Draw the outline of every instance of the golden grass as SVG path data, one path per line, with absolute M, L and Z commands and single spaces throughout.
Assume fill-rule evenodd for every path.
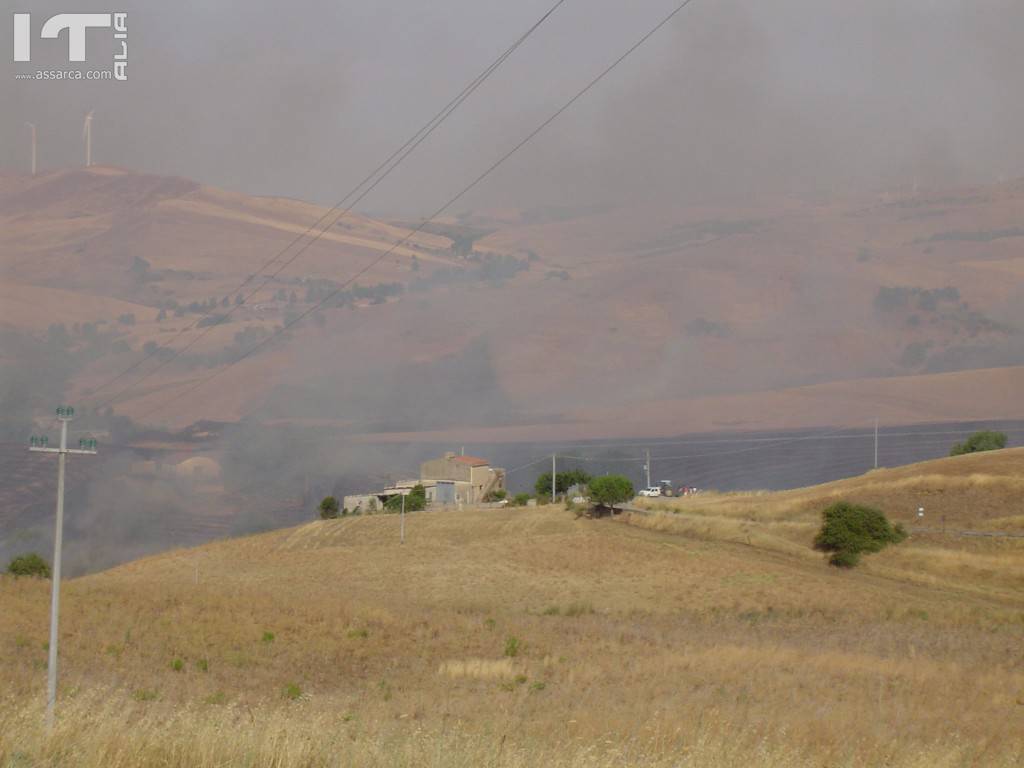
M 0 757 L 6 765 L 70 765 L 91 768 L 180 765 L 195 768 L 233 768 L 237 766 L 337 766 L 431 768 L 536 768 L 609 768 L 627 765 L 654 768 L 730 768 L 755 765 L 773 768 L 880 765 L 896 768 L 958 768 L 969 764 L 1003 768 L 1019 765 L 1019 756 L 1002 745 L 973 744 L 951 736 L 907 750 L 896 728 L 870 751 L 849 752 L 817 749 L 812 754 L 783 734 L 771 736 L 758 723 L 729 721 L 716 711 L 705 711 L 696 721 L 672 723 L 666 717 L 643 725 L 635 735 L 612 730 L 597 736 L 575 736 L 573 719 L 558 722 L 566 734 L 557 742 L 515 739 L 520 713 L 513 708 L 489 730 L 469 730 L 457 720 L 433 727 L 411 716 L 369 722 L 350 711 L 333 709 L 334 702 L 299 701 L 287 709 L 247 708 L 231 704 L 183 708 L 113 704 L 101 695 L 67 704 L 65 715 L 52 735 L 45 734 L 39 708 L 0 708 Z
M 1024 672 L 1019 661 L 1024 633 L 1024 549 L 1006 542 L 918 538 L 869 558 L 853 572 L 832 569 L 808 546 L 818 506 L 834 488 L 798 492 L 686 499 L 680 512 L 610 520 L 579 520 L 557 507 L 413 514 L 407 518 L 407 544 L 398 544 L 397 518 L 378 516 L 327 521 L 150 558 L 65 584 L 59 727 L 51 738 L 41 728 L 48 584 L 0 578 L 0 765 L 327 766 L 737 766 L 1012 766 L 1024 761 Z M 979 501 L 984 488 L 999 496 L 1002 483 L 973 479 L 965 487 Z M 865 486 L 904 479 L 874 472 L 861 481 Z M 938 488 L 932 479 L 905 485 L 916 493 Z M 847 480 L 847 493 L 878 493 Z
M 454 678 L 472 678 L 484 680 L 510 679 L 521 673 L 513 666 L 512 659 L 479 659 L 451 660 L 443 662 L 440 667 L 439 674 Z

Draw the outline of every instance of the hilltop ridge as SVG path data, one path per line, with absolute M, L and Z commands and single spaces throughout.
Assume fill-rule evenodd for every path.
M 774 428 L 857 422 L 885 410 L 888 423 L 1021 416 L 1014 393 L 1024 357 L 1021 281 L 1019 218 L 1024 211 L 1024 183 L 945 189 L 880 199 L 816 201 L 767 200 L 738 209 L 657 205 L 490 215 L 470 213 L 430 225 L 412 236 L 406 226 L 349 213 L 240 307 L 237 288 L 261 286 L 265 278 L 252 279 L 264 263 L 272 276 L 302 244 L 273 259 L 328 211 L 322 206 L 280 198 L 256 198 L 191 182 L 105 166 L 0 178 L 2 327 L 38 338 L 53 324 L 64 324 L 74 348 L 88 345 L 73 328 L 98 330 L 107 342 L 67 376 L 70 398 L 88 402 L 92 389 L 145 356 L 146 345 L 170 345 L 162 360 L 205 331 L 185 354 L 117 398 L 118 413 L 179 427 L 215 414 L 229 421 L 259 408 L 267 419 L 345 423 L 353 433 L 406 433 L 513 428 L 536 440 L 550 423 L 577 424 L 591 436 L 675 434 L 709 428 Z M 208 372 L 217 371 L 334 292 L 327 306 L 220 377 L 221 386 L 163 407 Z M 346 380 L 347 398 L 332 396 L 339 376 Z

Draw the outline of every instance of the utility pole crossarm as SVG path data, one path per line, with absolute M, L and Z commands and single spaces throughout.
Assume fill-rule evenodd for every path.
M 30 452 L 57 453 L 85 455 L 96 455 L 97 451 L 93 449 L 66 449 L 43 447 L 29 447 Z

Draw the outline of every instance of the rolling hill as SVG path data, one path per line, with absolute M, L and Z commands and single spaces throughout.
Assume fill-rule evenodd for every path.
M 776 494 L 707 495 L 659 505 L 655 512 L 588 521 L 557 507 L 409 514 L 406 545 L 398 543 L 398 518 L 386 515 L 338 519 L 158 555 L 67 583 L 64 593 L 61 720 L 49 739 L 38 717 L 43 687 L 48 592 L 46 583 L 0 577 L 0 655 L 6 690 L 0 709 L 0 760 L 31 763 L 73 753 L 77 765 L 324 765 L 341 761 L 363 765 L 760 766 L 889 765 L 898 768 L 1018 765 L 1024 750 L 1018 726 L 1024 686 L 1020 655 L 1024 609 L 1024 539 L 958 536 L 956 530 L 1021 530 L 1024 450 L 1014 449 L 879 471 L 838 483 Z M 820 509 L 837 498 L 878 503 L 895 519 L 916 527 L 915 507 L 924 499 L 930 526 L 947 514 L 948 532 L 919 531 L 850 572 L 832 568 L 809 546 Z
M 1024 416 L 1016 396 L 1024 354 L 1022 291 L 1024 182 L 853 200 L 772 200 L 729 207 L 681 208 L 664 201 L 611 208 L 473 212 L 428 225 L 402 245 L 407 224 L 347 215 L 289 266 L 273 258 L 327 212 L 320 206 L 280 198 L 253 198 L 180 179 L 95 167 L 27 176 L 0 175 L 0 330 L 8 337 L 2 364 L 17 369 L 63 360 L 52 387 L 9 396 L 5 411 L 47 413 L 57 396 L 89 407 L 113 397 L 117 413 L 177 428 L 210 416 L 229 421 L 253 413 L 284 422 L 323 423 L 366 435 L 402 433 L 406 440 L 485 429 L 496 439 L 546 439 L 555 423 L 582 437 L 680 433 L 700 429 L 771 428 L 857 422 L 880 415 L 889 423 Z M 272 344 L 267 337 L 336 290 L 337 298 Z M 221 375 L 225 365 L 260 344 L 259 351 Z M 237 306 L 238 287 L 246 281 L 253 298 Z M 112 376 L 138 364 L 132 373 L 98 391 Z M 168 363 L 162 344 L 185 353 Z M 182 395 L 211 374 L 217 382 Z M 49 350 L 23 351 L 45 338 Z M 201 322 L 207 333 L 192 342 Z

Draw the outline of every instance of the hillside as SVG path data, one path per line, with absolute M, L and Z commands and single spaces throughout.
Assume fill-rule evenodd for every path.
M 281 198 L 254 198 L 177 179 L 98 167 L 27 176 L 0 175 L 0 330 L 6 335 L 4 370 L 52 367 L 46 386 L 14 386 L 4 411 L 44 413 L 62 396 L 86 407 L 113 399 L 118 414 L 177 428 L 207 417 L 232 420 L 254 412 L 282 422 L 335 424 L 351 432 L 432 440 L 439 431 L 486 429 L 494 439 L 546 439 L 554 423 L 587 437 L 682 433 L 702 429 L 769 428 L 861 423 L 880 414 L 889 423 L 1024 416 L 1015 394 L 1024 358 L 1021 228 L 1024 182 L 871 199 L 812 201 L 777 199 L 736 207 L 679 207 L 668 201 L 598 209 L 465 214 L 428 225 L 400 247 L 410 225 L 349 214 L 286 268 L 273 258 L 327 212 L 324 207 Z M 334 290 L 338 299 L 194 394 L 168 401 L 241 356 Z M 238 288 L 270 261 L 263 277 L 250 279 L 243 292 L 259 288 L 246 304 L 237 306 Z M 94 389 L 149 355 L 154 357 L 97 394 Z M 154 344 L 187 351 L 169 364 Z M 199 322 L 209 327 L 195 343 Z
M 896 767 L 1018 765 L 1024 751 L 1018 727 L 1024 682 L 1019 650 L 1024 634 L 1024 540 L 920 533 L 849 572 L 831 568 L 807 545 L 821 507 L 839 497 L 878 503 L 895 519 L 913 525 L 922 498 L 929 525 L 947 514 L 949 529 L 1021 529 L 1024 449 L 929 462 L 790 493 L 700 497 L 671 503 L 663 513 L 587 521 L 556 507 L 412 514 L 407 517 L 407 543 L 400 546 L 396 516 L 371 516 L 322 522 L 155 556 L 68 583 L 64 592 L 62 722 L 48 744 L 36 719 L 43 683 L 48 595 L 45 583 L 0 578 L 0 650 L 7 695 L 0 707 L 0 761 L 74 752 L 78 765 L 323 765 L 345 761 L 360 765 L 751 766 L 887 765 Z

